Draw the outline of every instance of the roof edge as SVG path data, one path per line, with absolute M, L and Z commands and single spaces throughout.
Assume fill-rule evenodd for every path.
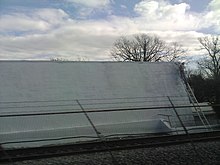
M 142 62 L 126 61 L 67 61 L 51 60 L 0 60 L 0 64 L 2 62 L 7 62 L 5 63 L 10 62 L 32 62 L 30 63 L 35 62 L 33 63 L 37 62 L 36 63 L 40 62 L 51 63 L 137 63 L 141 64 L 146 63 L 158 63 L 156 64 L 161 63 L 176 63 L 174 62 Z

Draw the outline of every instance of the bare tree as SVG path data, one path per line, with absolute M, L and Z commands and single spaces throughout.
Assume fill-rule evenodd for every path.
M 123 36 L 116 40 L 111 51 L 111 56 L 115 58 L 116 60 L 121 61 L 147 61 L 151 62 L 162 61 L 172 61 L 176 60 L 179 56 L 185 53 L 185 51 L 179 44 L 175 42 L 169 44 L 162 40 L 158 37 L 154 35 L 138 34 L 137 35 L 133 35 L 131 38 Z
M 214 89 L 213 96 L 214 94 L 214 103 L 220 103 L 220 40 L 220 36 L 213 36 L 209 37 L 203 37 L 198 39 L 201 45 L 203 46 L 200 48 L 206 50 L 207 54 L 207 55 L 205 58 L 198 62 L 200 70 L 211 80 L 212 80 L 212 83 L 210 87 Z M 220 110 L 218 109 L 219 110 L 215 112 L 218 112 L 220 115 Z
M 205 58 L 198 62 L 200 69 L 208 76 L 214 79 L 219 79 L 220 77 L 220 37 L 218 36 L 214 36 L 210 37 L 206 37 L 198 38 L 199 41 L 202 46 L 201 49 L 206 50 L 207 54 L 207 55 Z

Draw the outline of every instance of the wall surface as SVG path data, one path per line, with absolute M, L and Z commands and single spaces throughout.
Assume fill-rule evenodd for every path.
M 41 112 L 82 111 L 76 100 L 78 100 L 86 111 L 93 110 L 99 110 L 127 108 L 144 107 L 171 106 L 167 96 L 169 96 L 175 105 L 189 105 L 189 100 L 184 85 L 180 77 L 178 66 L 174 63 L 161 63 L 107 62 L 78 62 L 14 61 L 0 61 L 0 114 L 8 114 L 35 113 Z M 78 114 L 56 115 L 45 116 L 5 117 L 0 118 L 0 138 L 3 142 L 8 141 L 29 139 L 46 138 L 51 135 L 41 132 L 54 131 L 66 130 L 66 136 L 77 136 L 84 135 L 95 136 L 94 131 L 83 113 Z M 174 127 L 180 125 L 172 109 L 148 109 L 137 111 L 125 111 L 89 113 L 92 122 L 100 128 L 100 132 L 104 134 L 125 133 L 141 133 L 161 131 L 160 127 L 161 119 L 167 119 L 163 114 L 171 115 L 170 119 Z M 181 109 L 178 114 L 191 114 L 191 109 Z M 181 119 L 186 123 L 193 120 L 191 116 L 187 115 Z M 62 134 L 52 133 L 51 136 L 60 137 Z M 120 126 L 121 133 L 116 130 Z M 130 127 L 128 126 L 132 123 L 137 123 Z M 74 130 L 70 134 L 69 128 Z M 122 124 L 126 129 L 121 128 Z M 36 132 L 40 132 L 37 136 Z M 148 125 L 147 128 L 143 125 Z

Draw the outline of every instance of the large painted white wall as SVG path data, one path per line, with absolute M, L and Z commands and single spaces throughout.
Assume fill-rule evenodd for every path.
M 180 96 L 185 95 L 181 80 L 180 80 L 178 67 L 173 63 L 134 63 L 124 62 L 126 63 L 118 62 L 59 62 L 61 63 L 53 62 L 0 62 L 0 87 L 0 101 L 46 100 L 84 99 L 103 98 L 128 97 L 143 97 L 166 96 Z
M 82 105 L 86 110 L 97 109 L 108 109 L 121 108 L 142 107 L 170 106 L 167 96 L 169 95 L 175 105 L 185 105 L 190 103 L 183 83 L 180 77 L 178 66 L 174 63 L 148 63 L 126 62 L 63 62 L 17 61 L 0 61 L 0 114 L 30 113 L 39 112 L 47 112 L 68 111 L 81 110 L 75 100 L 79 100 Z M 30 139 L 34 136 L 36 139 L 39 135 L 34 135 L 36 131 L 51 131 L 70 129 L 74 129 L 70 135 L 95 135 L 89 123 L 83 114 L 70 114 L 68 115 L 39 116 L 0 118 L 0 136 L 3 141 L 12 140 L 16 137 L 18 139 L 24 139 L 27 135 Z M 156 110 L 151 110 L 116 112 L 88 113 L 92 120 L 101 130 L 99 131 L 109 135 L 116 133 L 109 131 L 119 128 L 119 124 L 127 123 L 127 129 L 119 129 L 117 130 L 127 130 L 123 133 L 135 132 L 138 133 L 149 132 L 149 127 L 147 130 L 146 122 L 156 124 L 152 120 L 167 119 L 167 118 L 157 114 L 167 114 L 172 115 L 171 120 L 173 126 L 179 126 L 179 122 L 176 117 L 172 109 L 162 109 Z M 183 109 L 178 112 L 181 114 L 191 114 L 191 109 Z M 182 117 L 183 121 L 188 123 L 188 120 L 193 120 L 191 116 Z M 115 126 L 115 128 L 107 130 L 103 125 Z M 90 129 L 90 131 L 80 131 L 81 127 L 86 127 L 82 129 Z M 136 129 L 134 124 L 131 128 L 128 123 L 136 123 Z M 145 123 L 143 127 L 140 127 L 140 123 Z M 41 137 L 46 137 L 46 133 L 44 133 Z

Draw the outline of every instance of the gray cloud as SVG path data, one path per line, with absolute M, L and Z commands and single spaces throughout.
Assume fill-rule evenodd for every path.
M 188 3 L 183 3 L 172 5 L 166 1 L 161 0 L 161 4 L 156 1 L 150 1 L 144 0 L 137 4 L 134 9 L 140 16 L 131 18 L 128 17 L 110 16 L 105 20 L 101 19 L 97 20 L 78 20 L 71 18 L 66 12 L 61 9 L 54 9 L 50 8 L 42 9 L 37 9 L 28 12 L 12 13 L 1 16 L 1 29 L 2 35 L 0 35 L 0 59 L 46 59 L 58 57 L 74 60 L 81 58 L 92 60 L 107 60 L 111 58 L 108 55 L 114 41 L 121 35 L 129 35 L 137 33 L 154 33 L 158 35 L 163 39 L 169 42 L 173 41 L 177 41 L 189 50 L 188 55 L 201 55 L 201 51 L 198 51 L 199 45 L 197 38 L 205 35 L 196 31 L 210 27 L 215 27 L 216 32 L 220 33 L 219 24 L 219 8 L 212 8 L 213 4 L 218 4 L 217 0 L 211 1 L 210 6 L 204 13 L 194 13 L 190 12 Z M 103 0 L 103 4 L 108 4 L 109 2 Z M 20 35 L 8 33 L 13 31 Z

